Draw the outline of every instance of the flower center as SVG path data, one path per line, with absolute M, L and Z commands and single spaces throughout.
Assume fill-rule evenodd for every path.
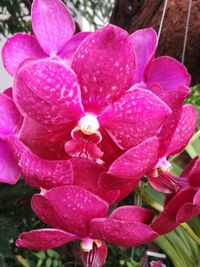
M 172 166 L 169 161 L 166 161 L 168 160 L 164 157 L 160 159 L 156 165 L 152 172 L 152 176 L 155 178 L 158 177 L 158 172 L 161 171 L 165 173 L 166 172 L 170 172 L 172 170 Z
M 83 240 L 82 238 L 81 247 L 84 252 L 90 252 L 93 248 L 94 243 L 98 248 L 101 247 L 102 243 L 100 240 L 95 240 L 88 238 L 84 238 Z
M 86 115 L 80 119 L 78 123 L 78 127 L 80 127 L 80 129 L 84 134 L 89 135 L 95 134 L 98 130 L 100 126 L 98 121 L 96 117 L 93 115 L 89 114 L 87 115 Z

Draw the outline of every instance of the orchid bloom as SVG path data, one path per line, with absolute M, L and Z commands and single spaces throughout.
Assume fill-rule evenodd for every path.
M 110 165 L 109 170 L 105 173 L 101 174 L 100 179 L 100 183 L 104 189 L 122 189 L 126 190 L 127 184 L 132 184 L 134 189 L 135 186 L 143 176 L 147 176 L 149 183 L 157 190 L 166 193 L 173 193 L 179 189 L 180 189 L 178 182 L 174 176 L 170 173 L 171 167 L 170 163 L 168 163 L 164 157 L 160 159 L 159 154 L 159 150 L 162 145 L 160 138 L 156 149 L 156 141 L 152 147 L 156 151 L 151 156 L 151 163 L 152 169 L 148 168 L 145 174 L 144 161 L 149 159 L 145 152 L 146 147 L 135 146 L 133 155 L 127 151 L 123 155 L 119 157 Z M 187 144 L 192 136 L 196 126 L 197 118 L 197 113 L 195 109 L 192 105 L 188 104 L 183 106 L 181 116 L 171 138 L 170 142 L 166 148 L 165 156 L 168 157 L 181 151 Z M 138 177 L 137 169 L 142 171 Z M 141 159 L 142 156 L 144 156 L 143 161 Z
M 155 164 L 158 154 L 159 142 L 157 137 L 153 137 L 146 140 L 142 143 L 128 150 L 117 160 L 119 165 L 118 172 L 121 172 L 121 175 L 126 177 L 127 173 L 127 169 L 133 176 L 130 185 L 126 185 L 121 189 L 115 180 L 115 184 L 111 180 L 111 188 L 105 189 L 99 185 L 99 179 L 107 170 L 106 166 L 87 159 L 75 158 L 64 160 L 45 160 L 40 158 L 27 149 L 22 155 L 19 164 L 25 181 L 31 186 L 41 189 L 42 191 L 51 189 L 52 188 L 64 185 L 77 185 L 82 187 L 97 195 L 106 201 L 111 204 L 122 199 L 131 192 L 138 183 L 145 173 L 151 170 Z
M 183 171 L 178 179 L 182 188 L 179 192 L 168 197 L 164 210 L 152 224 L 153 229 L 160 234 L 164 234 L 171 231 L 177 227 L 181 223 L 188 221 L 194 217 L 200 214 L 200 157 L 196 157 L 189 163 Z
M 64 4 L 59 0 L 34 0 L 32 7 L 32 27 L 35 35 L 24 33 L 18 33 L 9 38 L 5 44 L 2 51 L 2 57 L 4 65 L 9 74 L 14 75 L 22 63 L 28 60 L 34 60 L 49 57 L 53 59 L 60 60 L 63 62 L 70 63 L 75 51 L 84 38 L 88 36 L 89 33 L 83 32 L 73 35 L 75 30 L 75 24 L 70 12 Z
M 32 62 L 21 67 L 15 76 L 14 89 L 14 98 L 17 106 L 25 118 L 20 134 L 20 139 L 36 154 L 42 158 L 61 159 L 71 156 L 87 158 L 96 161 L 101 160 L 110 162 L 125 150 L 132 148 L 147 139 L 159 133 L 162 125 L 171 112 L 170 108 L 158 97 L 153 93 L 140 87 L 134 89 L 130 88 L 135 67 L 135 56 L 127 32 L 116 26 L 109 25 L 89 35 L 81 44 L 75 54 L 72 64 L 74 71 L 68 67 L 50 59 L 44 59 Z
M 154 213 L 147 209 L 135 206 L 124 206 L 116 209 L 106 218 L 108 204 L 95 195 L 78 186 L 65 186 L 52 189 L 43 195 L 34 195 L 32 199 L 32 209 L 41 220 L 53 228 L 43 229 L 22 233 L 16 242 L 17 246 L 40 250 L 48 249 L 63 245 L 74 240 L 81 240 L 82 256 L 83 265 L 87 267 L 90 260 L 90 266 L 97 267 L 101 267 L 105 262 L 107 254 L 107 250 L 105 242 L 109 242 L 120 246 L 127 247 L 136 246 L 151 241 L 159 235 L 151 229 L 150 223 L 154 217 Z
M 18 165 L 18 156 L 15 152 L 15 147 L 19 145 L 16 139 L 16 137 L 19 131 L 20 127 L 22 123 L 22 118 L 15 105 L 12 99 L 12 93 L 11 89 L 9 89 L 0 94 L 0 114 L 1 112 L 0 121 L 0 182 L 11 184 L 15 184 L 18 180 L 20 176 L 20 169 Z M 20 145 L 17 149 L 19 155 L 20 151 Z
M 185 67 L 176 60 L 170 57 L 166 56 L 155 58 L 155 53 L 157 46 L 157 33 L 151 28 L 139 30 L 130 35 L 130 39 L 134 50 L 137 64 L 136 65 L 135 75 L 133 78 L 133 84 L 140 85 L 156 94 L 169 106 L 172 111 L 172 113 L 165 121 L 161 130 L 158 135 L 160 140 L 160 144 L 157 163 L 154 168 L 148 176 L 151 184 L 156 189 L 163 192 L 168 193 L 176 190 L 177 185 L 173 177 L 169 172 L 171 169 L 171 164 L 166 160 L 169 156 L 181 151 L 188 142 L 194 132 L 197 118 L 197 115 L 194 109 L 191 105 L 187 106 L 186 105 L 182 111 L 184 100 L 190 91 L 188 87 L 190 83 L 190 77 Z

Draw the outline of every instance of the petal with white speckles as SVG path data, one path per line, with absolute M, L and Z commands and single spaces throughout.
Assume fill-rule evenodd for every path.
M 80 32 L 78 33 L 77 33 L 68 41 L 59 54 L 59 55 L 62 59 L 62 60 L 67 62 L 67 63 L 71 65 L 74 54 L 81 43 L 85 38 L 89 36 L 90 32 Z
M 36 195 L 33 199 L 32 204 L 33 209 L 38 216 L 42 220 L 49 225 L 54 227 L 59 224 L 59 221 L 63 223 L 62 229 L 74 234 L 84 237 L 88 235 L 89 231 L 89 224 L 90 220 L 94 218 L 105 217 L 107 212 L 108 204 L 95 195 L 86 190 L 81 187 L 77 186 L 64 186 L 60 187 L 54 188 L 48 191 L 44 196 L 40 196 Z M 61 219 L 57 219 L 55 212 L 53 214 L 55 214 L 54 219 L 52 218 L 52 212 L 48 214 L 48 207 L 46 210 L 44 204 L 42 208 L 38 209 L 38 204 L 43 201 L 44 200 L 51 206 L 52 206 Z M 43 211 L 47 217 L 46 216 L 45 220 L 41 218 L 44 216 Z
M 111 219 L 112 218 L 102 219 L 93 219 L 90 224 L 91 237 L 94 238 L 106 241 L 120 246 L 127 247 L 137 246 L 151 241 L 155 239 L 158 235 L 150 226 L 142 223 L 132 221 Z
M 13 94 L 16 102 L 22 113 L 29 116 L 36 121 L 45 125 L 51 124 L 56 125 L 64 124 L 70 121 L 78 120 L 83 114 L 83 109 L 81 102 L 80 90 L 75 73 L 70 69 L 55 61 L 49 59 L 47 60 L 39 60 L 25 66 L 20 69 L 15 78 Z
M 54 55 L 58 53 L 64 46 L 68 40 L 72 37 L 75 30 L 75 24 L 69 10 L 67 8 L 60 0 L 35 0 L 32 6 L 32 24 L 33 30 L 41 46 L 45 52 L 49 55 Z
M 78 239 L 78 237 L 76 236 L 61 230 L 48 228 L 46 229 L 42 229 L 34 230 L 27 232 L 25 232 L 21 233 L 17 241 L 16 242 L 17 247 L 21 247 L 38 250 L 44 250 L 51 249 L 56 247 L 61 246 L 74 240 Z
M 154 85 L 150 88 L 149 89 L 159 96 L 170 108 L 172 112 L 172 114 L 165 120 L 161 130 L 159 134 L 160 142 L 159 156 L 161 157 L 165 156 L 167 148 L 179 121 L 181 115 L 183 104 L 185 99 L 188 95 L 190 91 L 189 87 L 184 86 L 180 86 L 180 87 L 171 91 L 164 88 L 157 84 L 158 85 Z
M 137 146 L 130 149 L 123 154 L 115 161 L 113 163 L 110 167 L 107 173 L 100 175 L 100 183 L 104 188 L 111 189 L 115 189 L 123 187 L 127 183 L 132 183 L 136 186 L 142 177 L 152 168 L 153 168 L 157 161 L 157 155 L 159 146 L 159 142 L 157 137 L 153 137 L 148 139 L 142 143 Z
M 23 122 L 22 127 L 19 134 L 20 140 L 27 146 L 38 156 L 43 159 L 57 160 L 58 159 L 65 159 L 69 158 L 67 154 L 64 149 L 64 145 L 66 141 L 70 139 L 70 133 L 74 126 L 74 123 L 70 123 L 61 126 L 43 125 L 33 120 L 29 117 L 26 117 Z
M 140 143 L 146 139 L 159 133 L 160 129 L 162 125 L 166 119 L 171 113 L 170 108 L 154 94 L 148 90 L 140 89 L 134 89 L 129 91 L 121 97 L 118 101 L 113 104 L 101 115 L 99 117 L 100 124 L 105 128 L 114 141 L 120 148 L 124 149 L 128 149 Z
M 125 91 L 130 88 L 135 67 L 135 56 L 128 37 L 128 33 L 119 27 L 110 24 L 95 32 L 89 35 L 82 43 L 75 54 L 72 64 L 72 68 L 75 70 L 81 87 L 83 103 L 86 111 L 94 112 L 98 112 L 118 98 Z
M 19 165 L 21 168 L 25 181 L 30 185 L 34 187 L 46 189 L 51 189 L 51 188 L 74 183 L 73 182 L 73 172 L 71 162 L 70 160 L 59 160 L 55 161 L 51 160 L 43 160 L 39 158 L 30 151 L 28 150 L 24 152 L 20 160 Z
M 13 76 L 15 74 L 22 62 L 28 59 L 36 59 L 48 57 L 47 56 L 43 51 L 34 35 L 23 33 L 17 33 L 8 39 L 5 44 L 2 50 L 2 58 L 4 66 L 9 73 L 9 74 Z
M 144 29 L 138 30 L 133 33 L 129 37 L 133 47 L 135 53 L 136 59 L 136 68 L 134 76 L 134 83 L 144 80 L 144 73 L 147 66 L 151 60 L 152 60 L 155 53 L 157 42 L 157 35 L 154 29 L 152 28 L 148 28 Z
M 197 122 L 197 112 L 193 105 L 187 104 L 189 105 L 184 105 L 182 111 L 180 119 L 176 128 L 173 134 L 173 136 L 168 147 L 167 151 L 167 155 L 175 154 L 179 152 L 187 145 L 193 134 L 195 130 Z

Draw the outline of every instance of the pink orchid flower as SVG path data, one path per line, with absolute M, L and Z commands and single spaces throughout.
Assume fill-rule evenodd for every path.
M 127 151 L 120 157 L 119 161 L 125 161 L 120 166 L 121 175 L 126 177 L 128 169 L 131 174 L 134 174 L 134 179 L 131 180 L 131 185 L 127 185 L 120 189 L 116 181 L 114 184 L 111 180 L 111 185 L 109 189 L 104 189 L 99 183 L 99 177 L 107 171 L 107 168 L 103 165 L 87 159 L 75 158 L 64 160 L 44 160 L 33 154 L 30 150 L 26 150 L 22 155 L 19 164 L 24 178 L 27 183 L 32 186 L 44 190 L 48 190 L 52 188 L 64 185 L 77 185 L 82 187 L 99 196 L 110 204 L 120 200 L 130 193 L 140 180 L 144 174 L 152 169 L 155 164 L 157 157 L 159 145 L 158 137 L 153 137 L 146 140 L 142 143 L 134 147 Z M 130 159 L 129 166 L 126 162 Z
M 83 253 L 82 258 L 84 266 L 88 266 L 88 261 L 92 267 L 102 266 L 106 261 L 107 251 L 105 242 L 109 242 L 124 247 L 130 247 L 149 242 L 156 238 L 159 235 L 151 229 L 150 223 L 154 216 L 154 213 L 147 209 L 135 206 L 124 206 L 116 209 L 106 218 L 108 204 L 95 195 L 78 186 L 65 186 L 52 189 L 43 195 L 34 195 L 32 199 L 32 207 L 37 216 L 45 223 L 54 228 L 35 230 L 28 232 L 22 233 L 16 242 L 17 246 L 33 249 L 48 249 L 63 245 L 77 239 L 82 240 L 81 245 Z
M 17 141 L 16 137 L 19 131 L 20 127 L 22 123 L 22 118 L 15 105 L 12 99 L 12 91 L 13 90 L 9 89 L 3 92 L 5 93 L 0 94 L 0 114 L 1 112 L 0 121 L 0 182 L 11 184 L 15 184 L 18 180 L 20 176 L 20 169 L 18 165 L 18 156 L 15 152 L 15 148 L 17 145 L 18 155 L 20 152 L 20 146 Z
M 200 157 L 196 157 L 189 163 L 181 174 L 179 180 L 182 189 L 178 191 L 178 193 L 170 195 L 167 199 L 166 204 L 163 211 L 156 220 L 152 224 L 153 229 L 160 234 L 164 234 L 171 231 L 177 227 L 181 223 L 188 221 L 194 217 L 200 214 Z
M 140 147 L 140 145 L 134 148 L 134 153 L 130 154 L 129 151 L 125 152 L 122 156 L 118 157 L 111 165 L 106 173 L 102 173 L 100 177 L 100 183 L 104 189 L 120 189 L 124 188 L 125 192 L 127 186 L 134 188 L 137 183 L 141 180 L 142 176 L 147 176 L 149 183 L 157 190 L 161 192 L 168 193 L 173 193 L 177 191 L 180 187 L 178 182 L 174 176 L 170 173 L 171 169 L 170 163 L 166 161 L 165 157 L 160 159 L 159 154 L 159 150 L 162 145 L 160 138 L 158 142 L 152 143 L 151 149 L 153 146 L 155 151 L 151 155 L 151 163 L 152 169 L 148 168 L 146 174 L 144 164 L 150 160 L 145 150 L 148 149 L 148 146 L 144 146 Z M 166 153 L 165 151 L 166 158 L 181 151 L 187 144 L 191 138 L 195 129 L 197 120 L 197 113 L 195 109 L 192 105 L 188 104 L 183 106 L 180 119 L 176 127 L 173 132 L 170 142 L 166 148 Z M 137 172 L 138 169 L 142 172 Z
M 162 125 L 171 112 L 168 106 L 153 93 L 140 87 L 132 89 L 131 87 L 135 64 L 134 52 L 130 43 L 128 33 L 116 26 L 109 25 L 91 34 L 82 43 L 75 54 L 72 65 L 73 70 L 53 60 L 47 59 L 35 61 L 20 68 L 15 77 L 14 90 L 14 98 L 17 106 L 22 114 L 26 117 L 20 133 L 20 139 L 38 155 L 43 158 L 63 159 L 67 157 L 67 153 L 71 156 L 85 157 L 95 161 L 100 159 L 106 162 L 110 162 L 125 150 L 132 148 L 147 139 L 159 133 Z
M 5 44 L 2 51 L 2 57 L 4 65 L 9 74 L 14 75 L 21 64 L 28 60 L 34 60 L 48 57 L 59 60 L 63 62 L 70 63 L 75 51 L 84 38 L 88 36 L 89 32 L 83 32 L 73 35 L 75 30 L 75 23 L 67 7 L 59 0 L 34 0 L 32 7 L 32 27 L 35 35 L 24 33 L 18 33 L 9 38 Z

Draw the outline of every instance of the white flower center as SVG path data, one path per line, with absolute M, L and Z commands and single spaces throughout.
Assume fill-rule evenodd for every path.
M 87 135 L 91 135 L 97 132 L 100 126 L 98 121 L 96 117 L 96 116 L 89 114 L 87 115 L 86 115 L 80 119 L 78 123 L 78 127 L 80 127 L 80 129 L 83 133 Z

